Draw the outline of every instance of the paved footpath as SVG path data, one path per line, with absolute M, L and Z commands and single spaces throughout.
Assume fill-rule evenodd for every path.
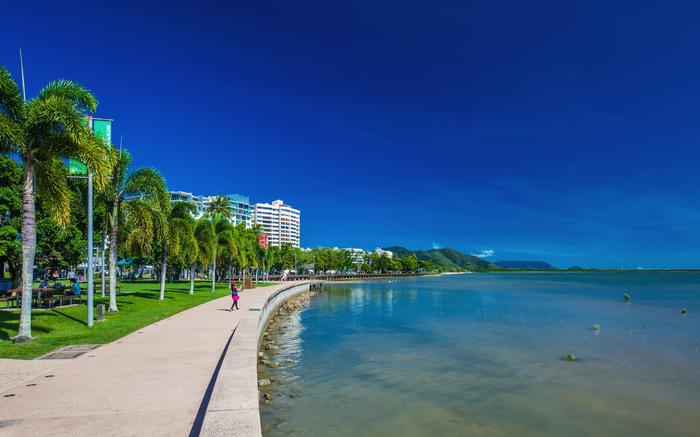
M 229 296 L 214 300 L 165 319 L 72 360 L 68 360 L 44 373 L 0 393 L 0 436 L 47 436 L 52 435 L 91 436 L 185 436 L 189 434 L 213 372 L 235 327 L 250 305 L 256 305 L 267 296 L 289 284 L 281 284 L 241 292 L 240 311 L 228 312 L 232 300 Z

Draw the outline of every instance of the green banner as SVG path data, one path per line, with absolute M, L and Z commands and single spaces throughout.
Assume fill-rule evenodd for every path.
M 107 146 L 111 146 L 111 128 L 112 120 L 93 119 L 93 130 L 94 134 L 102 139 Z
M 102 139 L 107 146 L 111 146 L 111 126 L 112 120 L 85 118 L 84 120 L 87 126 L 92 128 L 93 133 L 98 137 Z M 77 160 L 69 159 L 68 162 L 68 171 L 70 175 L 87 175 L 87 168 L 85 164 Z M 90 126 L 90 122 L 92 122 L 92 126 Z
M 87 168 L 85 164 L 79 161 L 72 159 L 68 159 L 68 171 L 69 175 L 87 175 Z

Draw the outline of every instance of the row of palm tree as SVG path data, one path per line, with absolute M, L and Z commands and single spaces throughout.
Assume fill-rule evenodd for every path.
M 31 340 L 31 296 L 36 247 L 36 192 L 52 201 L 47 203 L 48 212 L 58 225 L 67 225 L 70 219 L 70 188 L 67 182 L 66 159 L 75 159 L 85 163 L 92 173 L 98 202 L 102 202 L 106 210 L 109 239 L 109 312 L 118 311 L 116 292 L 118 256 L 125 253 L 140 257 L 148 257 L 155 253 L 159 256 L 160 300 L 164 300 L 168 257 L 182 257 L 189 267 L 190 294 L 194 293 L 194 278 L 197 265 L 209 270 L 214 292 L 219 271 L 219 277 L 231 277 L 236 266 L 239 274 L 245 275 L 248 269 L 257 269 L 265 258 L 264 250 L 257 245 L 258 230 L 232 225 L 229 199 L 221 195 L 213 199 L 204 218 L 195 221 L 195 206 L 184 202 L 171 203 L 164 178 L 154 168 L 141 168 L 130 172 L 131 156 L 126 150 L 118 150 L 93 134 L 84 119 L 97 110 L 97 101 L 91 92 L 77 83 L 64 80 L 53 81 L 43 88 L 35 98 L 26 100 L 8 70 L 0 65 L 0 153 L 14 154 L 21 160 L 24 172 L 22 234 L 22 301 L 18 333 L 14 340 L 19 343 Z

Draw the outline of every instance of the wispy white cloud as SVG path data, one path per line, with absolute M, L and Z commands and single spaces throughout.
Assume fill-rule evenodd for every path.
M 432 248 L 434 249 L 438 249 L 442 248 L 442 245 L 436 242 L 432 242 Z
M 495 255 L 495 250 L 485 249 L 481 251 L 482 252 L 477 254 L 475 253 L 470 254 L 481 258 L 486 258 L 491 257 Z

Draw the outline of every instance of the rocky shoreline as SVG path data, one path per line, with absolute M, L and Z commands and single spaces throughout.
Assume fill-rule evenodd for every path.
M 291 298 L 281 304 L 272 317 L 263 334 L 258 355 L 258 378 L 259 399 L 261 406 L 271 404 L 273 399 L 273 386 L 278 385 L 286 385 L 289 381 L 278 376 L 283 373 L 276 370 L 294 365 L 298 362 L 291 358 L 280 357 L 280 346 L 277 340 L 286 333 L 294 317 L 298 316 L 298 312 L 309 306 L 311 297 L 319 293 L 315 291 L 306 291 Z M 286 393 L 286 396 L 294 397 L 293 393 Z

